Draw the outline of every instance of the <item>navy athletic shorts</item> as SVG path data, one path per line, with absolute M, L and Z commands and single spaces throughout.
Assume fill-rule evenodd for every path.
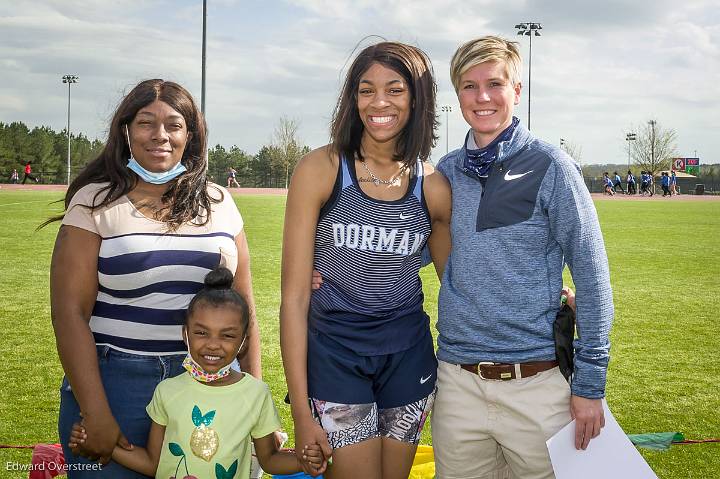
M 395 353 L 375 356 L 361 356 L 318 331 L 308 330 L 308 390 L 314 417 L 327 432 L 330 445 L 334 448 L 350 445 L 375 437 L 387 437 L 413 444 L 418 444 L 421 431 L 434 399 L 437 366 L 431 334 L 428 330 L 423 338 L 409 349 Z

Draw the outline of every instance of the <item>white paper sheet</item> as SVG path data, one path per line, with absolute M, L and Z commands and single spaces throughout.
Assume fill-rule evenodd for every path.
M 586 450 L 576 450 L 574 445 L 575 429 L 575 421 L 573 421 L 548 440 L 547 445 L 555 474 L 557 479 L 626 479 L 657 479 L 656 475 L 642 457 L 617 422 L 608 408 L 607 403 L 603 399 L 603 405 L 605 417 L 605 426 L 599 436 L 592 440 Z

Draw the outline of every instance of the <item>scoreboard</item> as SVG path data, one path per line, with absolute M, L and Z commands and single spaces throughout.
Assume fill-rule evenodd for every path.
M 672 164 L 672 170 L 679 171 L 694 175 L 696 176 L 699 175 L 699 165 L 700 163 L 699 158 L 674 158 Z

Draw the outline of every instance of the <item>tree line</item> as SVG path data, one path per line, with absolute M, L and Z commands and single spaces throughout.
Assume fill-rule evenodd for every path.
M 236 179 L 241 187 L 272 188 L 286 188 L 293 171 L 300 158 L 311 150 L 298 138 L 299 120 L 282 117 L 277 123 L 270 142 L 253 155 L 234 145 L 228 148 L 218 144 L 208 150 L 208 176 L 220 185 L 227 185 L 230 168 L 236 170 Z M 14 168 L 22 178 L 26 161 L 32 161 L 33 174 L 46 184 L 64 184 L 67 180 L 67 133 L 65 129 L 58 132 L 47 126 L 30 128 L 22 122 L 0 123 L 0 182 L 8 182 Z M 640 170 L 650 171 L 654 174 L 670 168 L 672 158 L 677 156 L 675 144 L 676 134 L 674 130 L 664 128 L 653 119 L 644 124 L 633 128 L 637 139 L 628 143 L 631 168 L 637 176 Z M 78 133 L 70 138 L 71 179 L 100 153 L 104 145 L 102 141 Z M 712 191 L 720 188 L 720 165 L 701 165 L 697 183 L 707 183 Z M 586 165 L 582 168 L 584 176 L 590 179 L 602 176 L 603 171 L 619 171 L 624 178 L 628 166 L 621 164 Z M 571 141 L 562 140 L 561 147 L 579 161 L 582 155 L 582 147 Z
M 218 144 L 208 152 L 208 176 L 216 183 L 227 186 L 230 167 L 236 171 L 236 179 L 241 187 L 266 188 L 287 188 L 290 178 L 299 159 L 310 151 L 309 147 L 303 144 L 298 137 L 299 121 L 282 117 L 275 128 L 270 145 L 263 145 L 256 155 L 250 155 L 235 145 L 227 149 Z
M 56 133 L 52 128 L 45 126 L 30 128 L 22 122 L 0 123 L 0 177 L 4 183 L 8 181 L 15 168 L 22 178 L 25 164 L 31 160 L 33 173 L 44 183 L 57 183 L 64 184 L 67 180 L 67 153 L 68 143 L 66 129 Z M 96 139 L 91 140 L 83 134 L 71 135 L 70 150 L 72 163 L 70 168 L 74 174 L 80 171 L 85 165 L 99 154 L 103 147 L 103 142 Z
M 227 187 L 228 173 L 232 167 L 236 172 L 236 179 L 241 187 L 264 188 L 285 188 L 300 157 L 311 150 L 306 146 L 299 148 L 297 154 L 287 157 L 280 148 L 274 145 L 264 145 L 256 155 L 250 155 L 235 145 L 227 149 L 219 144 L 209 150 L 208 155 L 208 174 L 211 181 Z
M 236 178 L 241 187 L 256 187 L 285 188 L 299 159 L 311 150 L 298 139 L 299 121 L 282 117 L 274 132 L 272 140 L 269 145 L 262 146 L 257 154 L 252 155 L 234 145 L 228 149 L 218 144 L 208 150 L 208 176 L 217 183 L 225 186 L 230 168 L 236 169 Z M 68 139 L 66 129 L 58 132 L 47 126 L 30 128 L 22 122 L 0 123 L 0 182 L 9 183 L 13 170 L 17 170 L 22 180 L 26 162 L 31 161 L 33 174 L 44 184 L 65 184 L 67 180 L 67 157 Z M 71 179 L 75 177 L 87 164 L 98 156 L 105 142 L 80 134 L 70 136 Z

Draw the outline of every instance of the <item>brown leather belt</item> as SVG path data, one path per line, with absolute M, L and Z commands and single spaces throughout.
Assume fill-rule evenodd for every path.
M 558 366 L 558 361 L 554 360 L 546 361 L 535 361 L 517 364 L 511 364 L 483 362 L 475 364 L 461 364 L 460 367 L 465 370 L 478 375 L 483 379 L 498 380 L 508 380 L 533 376 L 540 372 L 548 370 Z

